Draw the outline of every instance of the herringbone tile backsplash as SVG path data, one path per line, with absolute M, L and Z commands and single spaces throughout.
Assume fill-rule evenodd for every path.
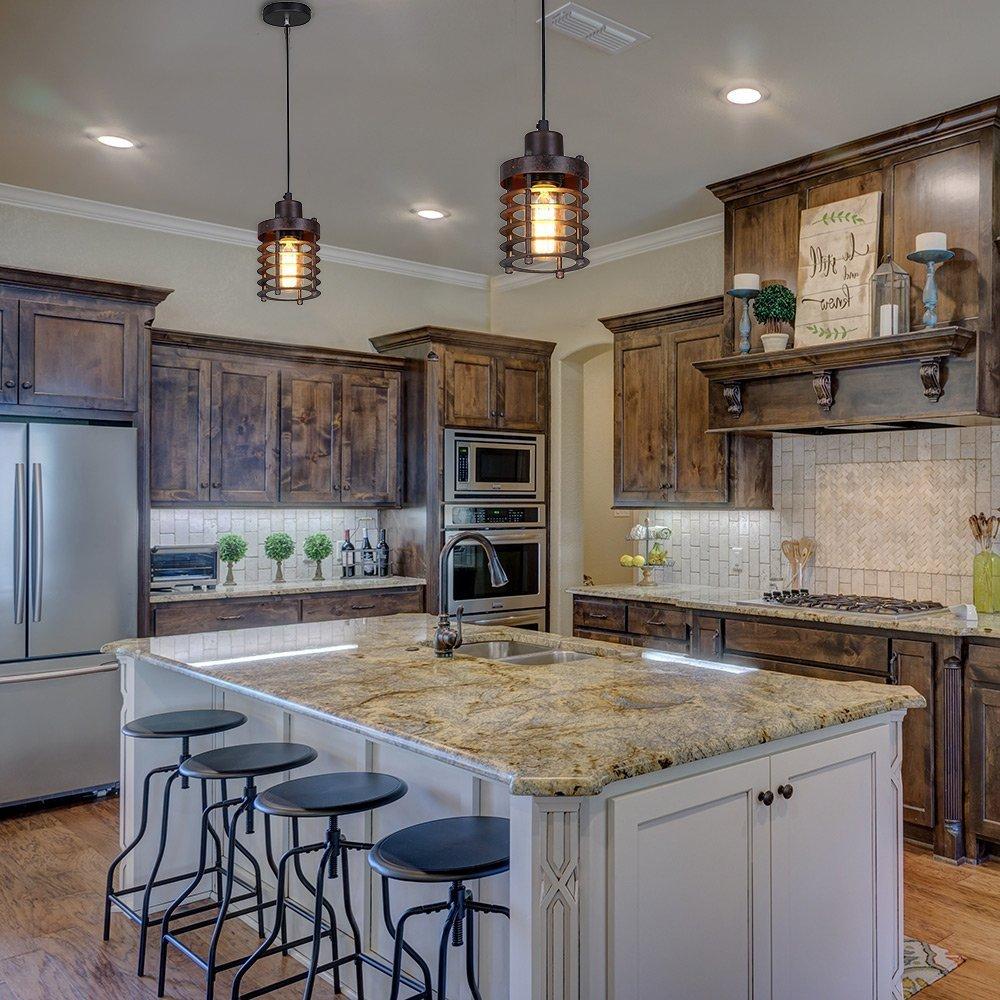
M 779 548 L 782 538 L 815 537 L 817 554 L 807 573 L 806 585 L 817 591 L 884 595 L 955 603 L 971 600 L 971 564 L 974 551 L 966 518 L 975 511 L 989 512 L 1000 505 L 1000 428 L 977 428 L 813 436 L 787 435 L 774 437 L 774 510 L 769 512 L 649 511 L 652 521 L 672 527 L 671 547 L 675 565 L 667 570 L 667 581 L 713 586 L 738 586 L 753 590 L 770 589 L 788 583 L 788 566 Z

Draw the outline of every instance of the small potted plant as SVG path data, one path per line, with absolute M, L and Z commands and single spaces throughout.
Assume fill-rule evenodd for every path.
M 324 579 L 322 571 L 322 561 L 333 553 L 333 545 L 331 540 L 325 533 L 319 532 L 311 535 L 305 539 L 304 550 L 307 560 L 316 561 L 316 570 L 313 579 L 320 582 Z
M 246 540 L 241 536 L 235 533 L 225 533 L 218 537 L 218 549 L 219 557 L 227 566 L 227 574 L 224 586 L 230 587 L 235 585 L 233 570 L 234 564 L 243 560 L 246 555 L 248 548 Z
M 758 296 L 752 300 L 754 315 L 758 323 L 766 327 L 767 332 L 760 336 L 765 352 L 781 351 L 788 345 L 789 334 L 781 329 L 784 325 L 794 325 L 796 306 L 795 294 L 787 287 L 779 283 L 771 283 L 762 288 Z
M 266 536 L 264 548 L 266 557 L 276 562 L 276 571 L 274 579 L 274 583 L 284 583 L 285 581 L 282 570 L 282 563 L 291 557 L 294 551 L 294 542 L 290 535 L 284 532 L 276 532 Z

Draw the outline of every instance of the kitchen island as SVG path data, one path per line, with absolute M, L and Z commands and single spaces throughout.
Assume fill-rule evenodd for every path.
M 510 816 L 511 871 L 474 888 L 479 898 L 511 906 L 511 921 L 483 920 L 478 959 L 482 995 L 493 1000 L 711 1000 L 736 998 L 884 1000 L 901 996 L 901 843 L 900 728 L 906 710 L 924 705 L 921 696 L 908 687 L 822 681 L 559 636 L 486 626 L 466 628 L 466 641 L 517 640 L 584 654 L 569 662 L 525 664 L 463 655 L 437 660 L 429 646 L 435 620 L 419 614 L 125 641 L 111 645 L 121 662 L 125 719 L 181 707 L 227 707 L 246 713 L 249 724 L 217 739 L 221 743 L 284 739 L 310 744 L 321 754 L 310 770 L 381 770 L 404 778 L 411 789 L 404 799 L 343 825 L 351 839 L 374 840 L 405 825 L 439 817 L 474 813 Z M 122 838 L 135 833 L 143 774 L 177 752 L 154 741 L 122 740 Z M 165 875 L 188 869 L 195 854 L 196 794 L 179 795 Z M 368 948 L 389 956 L 390 937 L 379 919 L 378 889 L 366 872 L 353 882 Z M 393 886 L 394 910 L 440 896 L 440 887 Z M 438 927 L 429 920 L 414 927 L 413 945 L 433 955 Z M 137 853 L 123 880 L 140 881 L 152 850 Z M 385 982 L 371 975 L 365 996 L 383 998 Z M 263 858 L 260 830 L 245 841 Z

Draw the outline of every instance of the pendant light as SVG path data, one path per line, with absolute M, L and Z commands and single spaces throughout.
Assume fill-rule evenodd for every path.
M 506 272 L 553 273 L 560 279 L 567 272 L 584 268 L 589 262 L 585 252 L 589 251 L 586 203 L 589 199 L 584 190 L 589 182 L 589 167 L 582 155 L 565 157 L 562 133 L 550 131 L 546 113 L 546 41 L 545 0 L 541 0 L 541 116 L 534 131 L 526 134 L 524 155 L 504 162 L 500 167 L 501 207 L 500 249 L 503 255 L 499 265 Z
M 318 244 L 321 230 L 316 218 L 303 219 L 302 204 L 292 197 L 290 177 L 291 146 L 290 133 L 290 82 L 289 37 L 291 28 L 307 24 L 311 18 L 311 9 L 305 2 L 271 2 L 262 7 L 261 17 L 267 25 L 283 28 L 285 45 L 286 133 L 286 191 L 283 198 L 275 204 L 275 217 L 258 224 L 259 253 L 258 260 L 259 289 L 258 296 L 262 300 L 303 302 L 320 295 Z

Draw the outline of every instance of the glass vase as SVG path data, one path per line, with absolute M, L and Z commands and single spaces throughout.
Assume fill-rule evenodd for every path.
M 993 603 L 993 612 L 1000 612 L 1000 553 L 991 552 Z
M 987 550 L 979 553 L 973 559 L 973 602 L 979 614 L 992 613 L 994 609 L 994 554 Z

